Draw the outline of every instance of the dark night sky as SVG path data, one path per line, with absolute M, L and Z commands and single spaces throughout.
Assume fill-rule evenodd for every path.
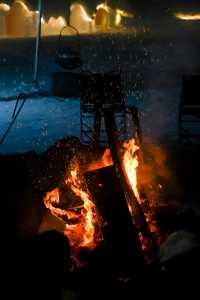
M 200 10 L 200 0 L 108 0 L 107 2 L 113 6 L 120 7 L 126 9 L 132 10 L 137 12 L 137 14 L 144 15 L 150 15 L 155 14 L 159 12 L 160 13 L 168 11 L 180 10 L 185 11 L 190 11 L 194 12 L 195 11 Z M 68 6 L 69 0 L 43 0 L 44 6 L 45 16 L 55 15 L 53 16 L 60 15 L 64 15 L 64 12 L 66 12 Z M 73 2 L 85 3 L 91 12 L 93 11 L 97 3 L 103 2 L 103 0 L 74 0 L 70 1 Z M 35 9 L 37 5 L 38 0 L 26 0 L 25 2 Z M 12 0 L 4 0 L 1 2 L 11 3 L 14 1 Z

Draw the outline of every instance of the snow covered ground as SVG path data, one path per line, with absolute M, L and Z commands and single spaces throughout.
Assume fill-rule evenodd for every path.
M 175 142 L 178 137 L 178 116 L 181 91 L 181 79 L 184 74 L 200 73 L 200 43 L 196 35 L 180 32 L 171 36 L 159 37 L 146 36 L 136 37 L 132 34 L 121 34 L 89 36 L 81 36 L 81 52 L 84 62 L 84 69 L 96 71 L 121 70 L 123 75 L 123 82 L 128 95 L 126 103 L 138 106 L 141 116 L 141 123 L 144 142 L 159 143 Z M 34 150 L 39 152 L 44 150 L 61 138 L 68 135 L 80 136 L 80 116 L 79 99 L 74 100 L 51 97 L 28 97 L 28 98 L 17 121 L 4 142 L 0 147 L 0 153 L 23 152 Z M 20 92 L 34 93 L 35 89 L 32 83 L 33 73 L 34 39 L 17 39 L 15 40 L 0 40 L 0 138 L 9 124 L 14 107 L 15 101 L 5 101 L 5 99 L 16 95 Z M 62 70 L 54 63 L 58 47 L 57 38 L 47 38 L 42 41 L 40 67 L 40 85 L 43 90 L 50 90 L 52 72 Z M 68 45 L 77 45 L 72 37 L 66 41 Z
M 64 101 L 50 98 L 40 98 L 38 99 L 28 99 L 23 108 L 15 124 L 11 130 L 4 143 L 0 147 L 0 152 L 6 153 L 13 152 L 24 152 L 34 150 L 38 152 L 43 151 L 58 140 L 67 135 L 72 135 L 79 136 L 79 102 L 74 100 L 68 100 Z M 7 101 L 5 102 L 1 102 L 0 119 L 0 134 L 2 135 L 10 123 L 13 110 L 14 109 L 15 101 Z
M 23 108 L 15 124 L 2 145 L 0 145 L 0 153 L 20 152 L 24 152 L 32 150 L 39 152 L 43 151 L 58 140 L 66 136 L 72 135 L 80 137 L 80 103 L 79 99 L 68 100 L 60 100 L 56 98 L 36 98 L 34 99 L 28 99 Z M 144 142 L 163 143 L 175 141 L 178 136 L 177 132 L 178 128 L 177 119 L 178 105 L 176 100 L 179 95 L 174 91 L 168 92 L 167 104 L 170 108 L 171 113 L 167 114 L 166 99 L 166 95 L 164 92 L 155 90 L 147 90 L 143 99 L 137 99 L 130 95 L 127 99 L 127 104 L 132 105 L 136 105 L 139 109 L 141 117 L 141 122 Z M 0 113 L 0 135 L 1 137 L 10 123 L 15 101 L 2 101 Z

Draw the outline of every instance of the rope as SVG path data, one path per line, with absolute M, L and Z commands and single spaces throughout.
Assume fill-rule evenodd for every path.
M 13 126 L 19 115 L 27 99 L 25 94 L 23 93 L 21 93 L 17 98 L 17 99 L 14 109 L 12 116 L 12 120 L 9 125 L 7 129 L 3 135 L 0 140 L 0 146 L 4 142 L 8 134 Z M 20 106 L 19 106 L 19 102 L 21 99 L 22 101 L 22 102 Z M 20 107 L 18 108 L 18 107 L 18 106 Z M 17 107 L 18 109 L 17 111 Z

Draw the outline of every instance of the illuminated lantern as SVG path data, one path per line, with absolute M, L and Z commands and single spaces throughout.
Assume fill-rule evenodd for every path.
M 96 29 L 99 31 L 106 31 L 113 28 L 119 27 L 121 26 L 122 18 L 123 17 L 132 18 L 133 16 L 133 14 L 126 12 L 120 9 L 113 9 L 105 3 L 100 3 L 96 8 L 95 21 Z
M 78 32 L 81 33 L 90 33 L 92 30 L 93 32 L 93 21 L 87 13 L 85 9 L 82 5 L 78 4 L 72 4 L 70 8 L 70 14 L 69 21 L 71 26 L 75 27 Z
M 42 35 L 46 36 L 53 35 L 59 35 L 62 29 L 66 26 L 66 22 L 64 18 L 60 16 L 61 17 L 56 18 L 52 17 L 46 22 L 43 17 L 42 20 Z
M 9 5 L 2 3 L 0 3 L 0 36 L 5 36 L 6 34 L 6 19 L 5 19 L 7 14 L 9 13 L 10 7 Z
M 30 11 L 24 2 L 16 0 L 12 5 L 8 15 L 6 16 L 6 20 L 7 34 L 11 36 L 18 37 L 23 37 L 32 36 L 35 34 L 36 28 L 36 19 L 37 13 L 35 12 Z
M 95 17 L 95 24 L 97 28 L 97 29 L 105 31 L 110 27 L 110 11 L 108 7 L 103 6 L 99 5 L 101 6 L 97 6 L 97 11 Z

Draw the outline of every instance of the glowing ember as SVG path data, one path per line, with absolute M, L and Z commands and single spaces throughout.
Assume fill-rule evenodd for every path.
M 82 207 L 78 207 L 78 209 L 67 209 L 59 208 L 60 202 L 60 191 L 58 187 L 52 191 L 47 193 L 44 199 L 44 203 L 46 207 L 50 210 L 52 214 L 61 219 L 65 221 L 66 225 L 64 232 L 69 239 L 72 247 L 73 252 L 78 253 L 81 248 L 86 247 L 91 250 L 98 244 L 101 239 L 101 236 L 98 224 L 96 210 L 95 212 L 95 207 L 87 190 L 84 185 L 84 181 L 80 173 L 79 163 L 73 162 L 70 168 L 69 175 L 66 176 L 65 181 L 66 186 L 75 194 L 75 196 L 81 199 L 83 203 Z
M 82 166 L 81 168 L 83 173 L 88 172 L 90 172 L 96 170 L 113 165 L 112 157 L 111 156 L 110 150 L 111 149 L 107 148 L 104 153 L 102 157 L 98 160 L 93 161 L 87 165 Z
M 200 21 L 200 13 L 188 14 L 184 13 L 186 14 L 182 13 L 176 13 L 175 15 L 177 19 L 179 19 L 189 21 L 198 21 L 196 20 Z

